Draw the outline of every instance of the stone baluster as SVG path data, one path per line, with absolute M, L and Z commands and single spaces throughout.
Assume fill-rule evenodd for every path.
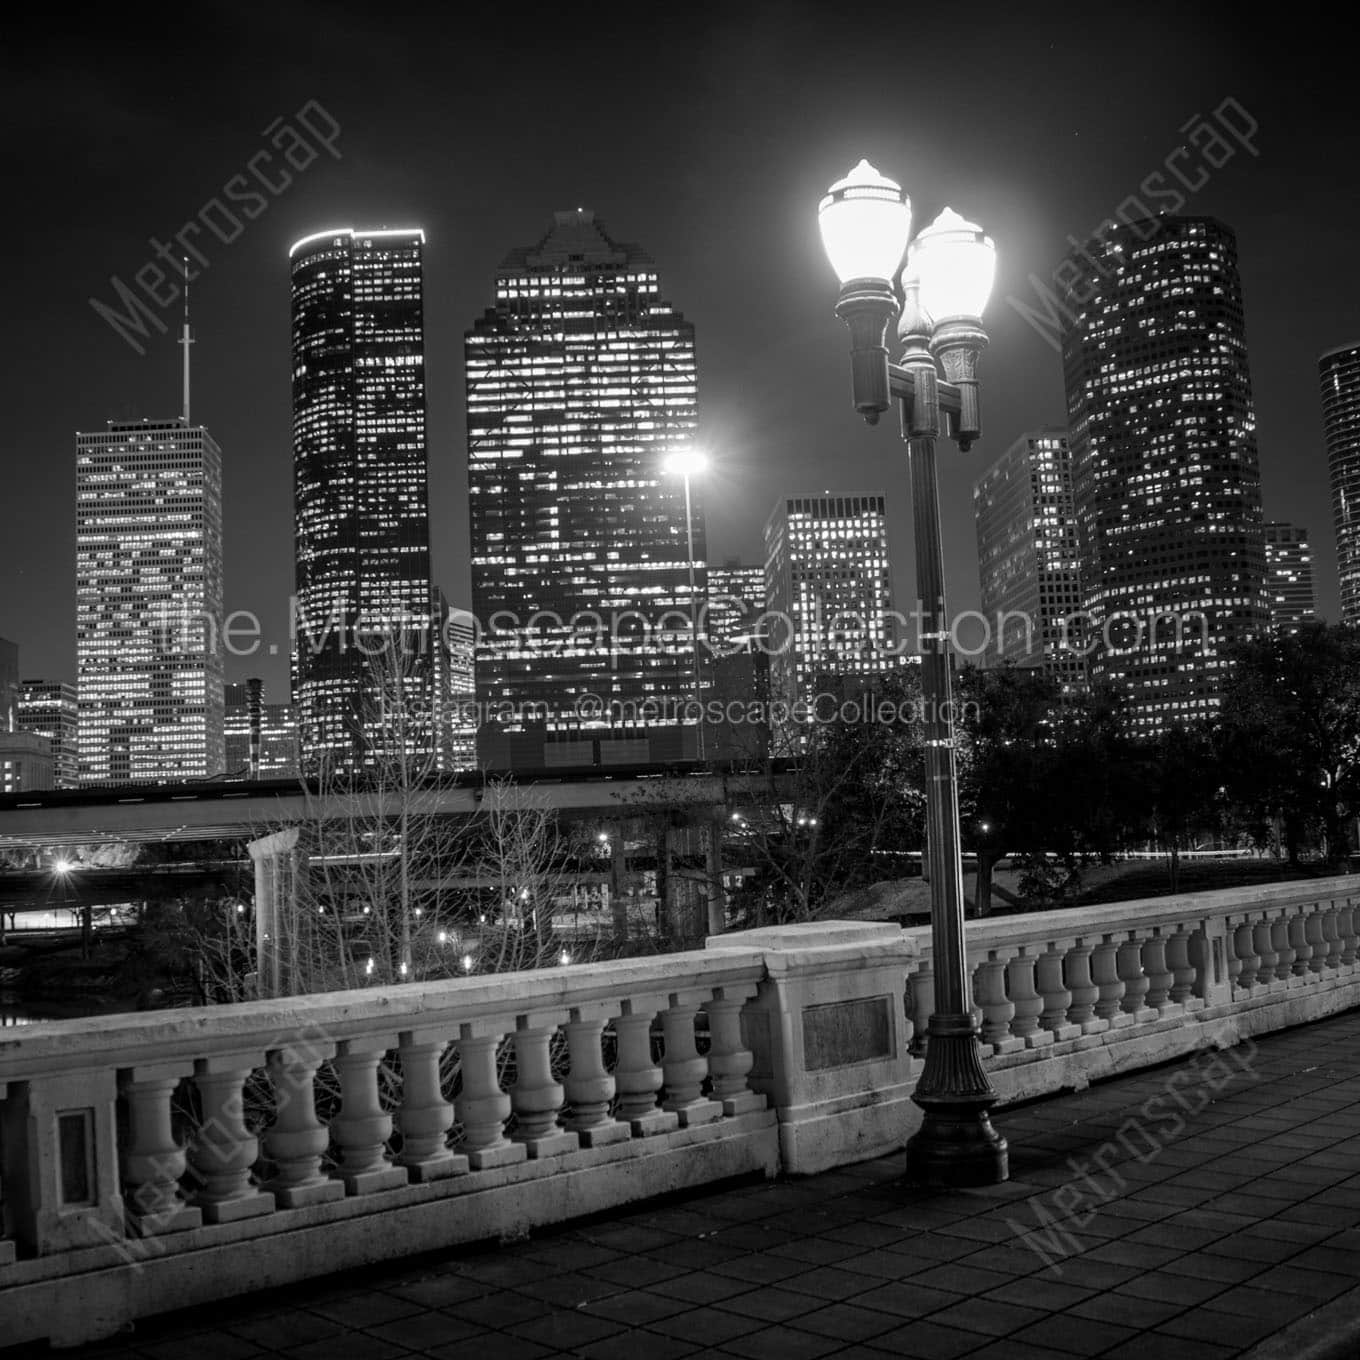
M 721 986 L 706 1007 L 709 1018 L 711 1043 L 708 1059 L 713 1098 L 721 1103 L 724 1115 L 729 1117 L 766 1109 L 766 1096 L 751 1090 L 747 1079 L 754 1062 L 753 1053 L 744 1046 L 741 1030 L 741 1014 L 746 1002 L 755 997 L 758 989 L 755 983 Z
M 722 1115 L 722 1104 L 702 1095 L 702 1085 L 708 1073 L 708 1061 L 697 1053 L 695 1019 L 701 1000 L 707 1000 L 707 993 L 670 993 L 668 1008 L 661 1012 L 664 1041 L 662 1065 L 665 1082 L 664 1108 L 677 1114 L 681 1127 L 711 1122 Z
M 1118 975 L 1124 986 L 1124 994 L 1121 1001 L 1121 1010 L 1133 1017 L 1138 1024 L 1156 1018 L 1156 1012 L 1146 1005 L 1146 997 L 1150 984 L 1144 971 L 1142 955 L 1142 943 L 1136 930 L 1128 930 L 1126 939 L 1120 943 L 1117 952 L 1117 967 Z
M 463 1130 L 462 1149 L 472 1170 L 486 1170 L 525 1161 L 528 1154 L 523 1144 L 513 1142 L 505 1136 L 504 1125 L 511 1112 L 511 1098 L 501 1087 L 498 1072 L 498 1049 L 508 1022 L 504 1020 L 488 1020 L 461 1025 L 458 1044 L 461 1073 L 461 1089 L 455 1100 L 455 1115 Z
M 611 1108 L 615 1094 L 615 1078 L 605 1069 L 603 1053 L 603 1029 L 616 1006 L 608 1001 L 571 1008 L 565 1028 L 570 1066 L 563 1085 L 570 1113 L 564 1120 L 567 1129 L 577 1136 L 582 1147 L 598 1147 L 629 1139 L 628 1125 L 613 1118 Z
M 185 1203 L 179 1185 L 186 1168 L 186 1152 L 174 1139 L 171 1120 L 171 1100 L 181 1079 L 193 1073 L 192 1063 L 173 1063 L 132 1068 L 119 1085 L 128 1113 L 128 1132 L 120 1165 L 129 1231 L 145 1237 L 201 1227 L 202 1211 Z
M 1101 943 L 1094 948 L 1091 958 L 1091 974 L 1098 993 L 1094 1006 L 1094 1013 L 1097 1018 L 1107 1021 L 1113 1028 L 1133 1023 L 1125 1017 L 1122 1005 L 1125 987 L 1118 971 L 1118 947 L 1113 934 L 1103 934 Z
M 1044 1001 L 1036 986 L 1036 959 L 1027 953 L 1027 947 L 1021 944 L 1006 967 L 1006 990 L 1013 1004 L 1014 1012 L 1010 1025 L 1011 1033 L 1029 1048 L 1050 1045 L 1053 1041 L 1053 1034 L 1041 1026 L 1040 1018 L 1044 1008 Z
M 412 1181 L 425 1183 L 465 1173 L 470 1169 L 467 1156 L 450 1150 L 448 1139 L 454 1116 L 453 1106 L 443 1096 L 440 1061 L 447 1044 L 446 1031 L 434 1029 L 403 1031 L 400 1036 L 400 1053 L 403 1081 L 402 1097 L 396 1120 L 403 1140 L 398 1162 L 406 1168 Z
M 1360 934 L 1357 930 L 1356 912 L 1354 903 L 1349 898 L 1340 903 L 1338 911 L 1338 932 L 1342 946 L 1340 961 L 1343 967 L 1350 968 L 1354 965 L 1357 953 L 1360 949 Z
M 1230 978 L 1239 988 L 1250 989 L 1256 985 L 1261 963 L 1261 959 L 1255 948 L 1255 936 L 1254 923 L 1245 917 L 1235 929 L 1233 935 L 1233 961 L 1230 965 Z
M 1303 908 L 1298 908 L 1290 914 L 1288 922 L 1289 941 L 1295 952 L 1295 956 L 1291 971 L 1294 977 L 1305 977 L 1309 974 L 1313 948 L 1307 934 L 1307 923 Z
M 1174 975 L 1168 967 L 1166 957 L 1166 938 L 1162 936 L 1160 927 L 1153 927 L 1151 933 L 1143 942 L 1142 951 L 1144 972 L 1149 984 L 1145 999 L 1147 1006 L 1159 1013 L 1170 1004 L 1170 990 L 1174 981 Z
M 1340 971 L 1344 944 L 1341 934 L 1340 908 L 1336 900 L 1329 900 L 1327 907 L 1323 914 L 1323 934 L 1327 945 L 1326 966 L 1335 971 Z
M 331 1121 L 331 1133 L 340 1154 L 337 1175 L 349 1195 L 370 1194 L 408 1184 L 408 1168 L 393 1165 L 386 1148 L 394 1127 L 391 1116 L 382 1110 L 378 1070 L 387 1052 L 398 1047 L 397 1036 L 368 1036 L 340 1042 L 333 1065 L 341 1086 L 341 1112 Z
M 251 1171 L 259 1157 L 259 1140 L 250 1134 L 244 1119 L 243 1085 L 258 1063 L 255 1054 L 218 1054 L 194 1063 L 194 1082 L 200 1097 L 202 1122 L 187 1152 L 189 1169 L 196 1186 L 192 1199 L 207 1223 L 226 1223 L 275 1211 L 274 1194 L 261 1191 L 252 1180 Z
M 1066 953 L 1064 964 L 1064 978 L 1072 999 L 1067 1015 L 1069 1022 L 1079 1026 L 1083 1034 L 1100 1032 L 1108 1026 L 1095 1018 L 1094 1005 L 1100 993 L 1091 976 L 1092 947 L 1086 944 L 1084 938 L 1078 937 Z
M 1064 979 L 1064 951 L 1054 942 L 1050 942 L 1046 951 L 1036 959 L 1036 983 L 1044 1004 L 1040 1019 L 1041 1025 L 1052 1033 L 1058 1042 L 1081 1036 L 1081 1027 L 1068 1022 L 1067 1015 L 1072 999 Z
M 912 1004 L 911 1015 L 913 1030 L 911 1052 L 917 1056 L 924 1055 L 928 1041 L 929 1020 L 934 1008 L 934 986 L 933 973 L 930 957 L 922 959 L 917 969 L 909 978 Z
M 1295 952 L 1289 940 L 1289 918 L 1283 913 L 1271 921 L 1267 915 L 1262 917 L 1263 924 L 1256 927 L 1256 949 L 1262 960 L 1257 977 L 1258 983 L 1263 985 L 1275 980 L 1285 980 L 1291 975 Z
M 512 1108 L 516 1117 L 514 1140 L 524 1145 L 531 1159 L 547 1158 L 577 1150 L 581 1144 L 578 1136 L 562 1127 L 558 1117 L 565 1100 L 564 1087 L 554 1079 L 551 1068 L 551 1042 L 557 1031 L 556 1019 L 547 1013 L 519 1015 L 513 1038 L 516 1066 L 516 1080 L 510 1091 Z
M 345 1197 L 344 1185 L 321 1170 L 322 1159 L 330 1143 L 330 1130 L 321 1124 L 316 1114 L 314 1080 L 321 1063 L 335 1053 L 334 1044 L 315 1046 L 308 1044 L 273 1050 L 268 1056 L 267 1067 L 275 1097 L 276 1118 L 264 1134 L 264 1149 L 274 1171 L 266 1186 L 281 1208 L 299 1208 Z
M 994 1053 L 998 1054 L 1023 1050 L 1023 1041 L 1012 1036 L 1011 1023 L 1016 1009 L 1006 992 L 1006 963 L 999 958 L 998 950 L 989 950 L 985 959 L 976 966 L 973 979 L 975 999 L 982 1013 L 981 1030 L 981 1042 L 991 1045 Z
M 1174 1003 L 1185 1005 L 1194 999 L 1196 971 L 1190 957 L 1190 932 L 1184 923 L 1178 923 L 1175 932 L 1167 938 L 1166 952 L 1167 964 L 1173 979 L 1169 994 L 1170 1000 Z
M 651 1029 L 653 1018 L 665 1004 L 665 996 L 629 998 L 622 1003 L 622 1012 L 613 1022 L 617 1040 L 617 1055 L 614 1075 L 618 1099 L 616 1117 L 630 1127 L 633 1137 L 644 1137 L 669 1132 L 679 1127 L 678 1115 L 659 1107 L 659 1095 L 664 1081 L 662 1069 L 652 1058 Z
M 1324 931 L 1326 910 L 1325 904 L 1319 903 L 1306 911 L 1305 922 L 1305 936 L 1310 946 L 1309 970 L 1314 976 L 1321 975 L 1326 965 L 1331 947 Z

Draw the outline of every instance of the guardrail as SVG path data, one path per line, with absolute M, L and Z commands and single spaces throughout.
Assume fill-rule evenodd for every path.
M 704 952 L 273 1001 L 35 1025 L 0 1038 L 0 1338 L 70 1345 L 108 1334 L 137 1317 L 424 1250 L 502 1235 L 741 1174 L 807 1173 L 901 1148 L 920 1118 L 911 1100 L 932 996 L 928 931 L 834 921 L 713 938 Z M 1360 882 L 1343 878 L 1006 917 L 968 924 L 968 942 L 988 1074 L 1003 1101 L 1039 1095 L 1360 1004 Z

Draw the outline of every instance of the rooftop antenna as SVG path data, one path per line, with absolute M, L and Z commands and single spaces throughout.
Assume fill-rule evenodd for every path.
M 185 256 L 183 260 L 184 274 L 184 312 L 182 336 L 180 342 L 184 346 L 183 365 L 183 406 L 182 421 L 187 428 L 190 424 L 190 346 L 194 342 L 191 336 L 189 314 L 189 261 Z

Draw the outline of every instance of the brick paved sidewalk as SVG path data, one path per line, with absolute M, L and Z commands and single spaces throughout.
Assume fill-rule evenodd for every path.
M 729 1186 L 542 1233 L 515 1244 L 453 1251 L 146 1321 L 130 1334 L 71 1355 L 223 1360 L 262 1355 L 368 1357 L 418 1355 L 474 1360 L 562 1355 L 647 1360 L 702 1354 L 774 1358 L 913 1356 L 928 1360 L 1051 1360 L 1065 1356 L 1211 1360 L 1242 1354 L 1263 1341 L 1273 1355 L 1300 1355 L 1318 1334 L 1332 1339 L 1310 1355 L 1360 1356 L 1360 1327 L 1341 1341 L 1337 1329 L 1360 1321 L 1360 1010 L 1216 1055 L 1205 1055 L 1004 1113 L 996 1120 L 1011 1142 L 1012 1181 L 996 1190 L 929 1194 L 902 1184 L 900 1155 L 800 1181 Z

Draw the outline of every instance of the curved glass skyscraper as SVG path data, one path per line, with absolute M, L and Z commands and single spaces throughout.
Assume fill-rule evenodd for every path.
M 1318 360 L 1339 569 L 1341 618 L 1347 624 L 1360 624 L 1360 340 L 1326 352 Z
M 1091 681 L 1112 683 L 1128 702 L 1130 729 L 1145 736 L 1214 712 L 1229 645 L 1264 632 L 1269 621 L 1256 432 L 1234 232 L 1215 219 L 1165 216 L 1116 226 L 1070 257 L 1062 272 L 1068 318 L 1063 350 Z

